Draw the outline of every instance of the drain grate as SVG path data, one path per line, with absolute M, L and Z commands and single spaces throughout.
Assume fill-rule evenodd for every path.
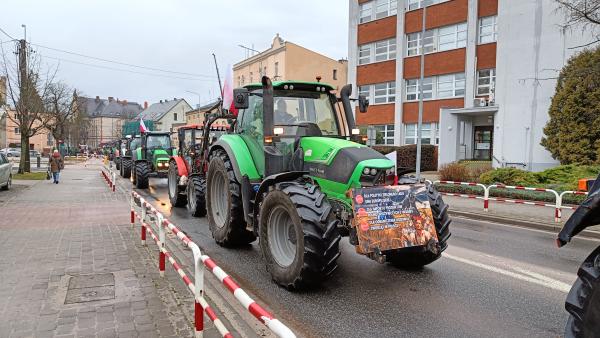
M 104 274 L 83 275 L 71 277 L 68 288 L 64 304 L 70 304 L 88 302 L 101 300 L 114 299 L 115 297 L 115 287 L 114 276 L 111 272 Z

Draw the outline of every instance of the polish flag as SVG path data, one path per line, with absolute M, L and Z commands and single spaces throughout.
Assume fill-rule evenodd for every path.
M 231 113 L 237 116 L 238 112 L 234 105 L 233 100 L 233 76 L 232 67 L 228 66 L 225 76 L 224 81 L 222 97 L 223 97 L 223 103 L 222 108 L 227 110 Z
M 142 118 L 141 116 L 140 118 L 140 132 L 144 133 L 148 131 L 147 127 L 146 127 Z

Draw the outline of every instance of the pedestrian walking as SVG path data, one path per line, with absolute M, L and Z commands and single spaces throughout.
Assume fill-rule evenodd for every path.
M 60 172 L 64 167 L 64 163 L 62 158 L 58 150 L 54 150 L 53 153 L 50 158 L 49 163 L 50 170 L 52 174 L 53 182 L 53 183 L 58 184 L 59 182 Z

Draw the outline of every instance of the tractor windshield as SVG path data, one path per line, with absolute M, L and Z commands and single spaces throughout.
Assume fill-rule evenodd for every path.
M 287 126 L 299 125 L 309 123 L 314 124 L 320 128 L 322 135 L 339 135 L 339 127 L 337 121 L 337 115 L 329 94 L 325 93 L 297 91 L 276 91 L 274 93 L 274 125 Z
M 147 148 L 157 148 L 166 149 L 171 147 L 170 138 L 168 135 L 149 135 L 147 138 Z

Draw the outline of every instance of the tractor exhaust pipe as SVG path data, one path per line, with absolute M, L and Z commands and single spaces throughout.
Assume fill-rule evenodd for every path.
M 340 95 L 341 100 L 344 110 L 346 119 L 348 126 L 348 132 L 352 133 L 352 129 L 356 128 L 355 125 L 354 113 L 350 101 L 350 96 L 352 93 L 352 84 L 348 84 L 341 88 Z
M 263 76 L 261 81 L 262 83 L 263 107 L 263 125 L 264 145 L 265 161 L 264 176 L 267 177 L 282 171 L 283 170 L 281 154 L 274 145 L 274 93 L 272 83 L 269 77 Z

